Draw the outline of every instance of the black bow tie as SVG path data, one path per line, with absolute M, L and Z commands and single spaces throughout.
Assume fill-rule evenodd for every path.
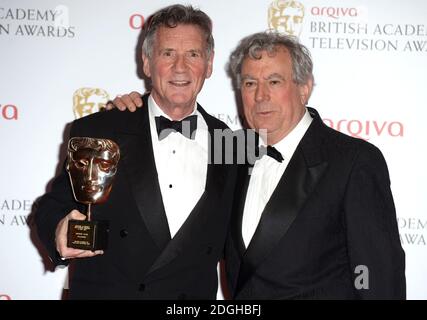
M 156 126 L 158 135 L 160 140 L 161 140 L 168 136 L 172 132 L 178 132 L 185 136 L 186 138 L 190 139 L 194 138 L 193 133 L 197 128 L 197 115 L 192 115 L 185 118 L 180 121 L 173 121 L 166 118 L 162 116 L 155 117 Z
M 284 159 L 282 155 L 275 147 L 268 145 L 267 147 L 263 146 L 260 146 L 259 148 L 259 152 L 258 154 L 260 158 L 264 155 L 267 155 L 271 157 L 277 161 L 281 163 Z

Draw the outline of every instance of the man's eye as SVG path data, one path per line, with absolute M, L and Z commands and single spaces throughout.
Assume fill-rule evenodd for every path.
M 276 85 L 280 84 L 280 81 L 278 80 L 270 80 L 270 85 Z
M 168 51 L 165 51 L 165 53 L 164 51 L 162 55 L 166 57 L 171 57 L 172 56 L 172 52 Z
M 190 57 L 195 58 L 201 57 L 199 56 L 201 55 L 197 52 L 190 52 Z
M 244 87 L 245 87 L 249 88 L 254 86 L 256 84 L 253 82 L 246 81 L 248 82 L 244 82 Z

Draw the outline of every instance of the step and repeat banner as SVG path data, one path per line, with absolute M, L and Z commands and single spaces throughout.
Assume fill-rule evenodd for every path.
M 191 4 L 205 11 L 213 20 L 216 46 L 213 76 L 206 81 L 198 100 L 209 112 L 235 129 L 240 127 L 232 86 L 225 69 L 229 55 L 241 38 L 251 33 L 271 29 L 298 36 L 311 51 L 314 62 L 315 88 L 309 104 L 318 110 L 326 124 L 348 135 L 364 139 L 376 145 L 382 150 L 389 167 L 401 241 L 406 254 L 407 295 L 409 299 L 427 299 L 427 205 L 425 199 L 427 178 L 425 141 L 427 129 L 424 119 L 427 115 L 427 0 L 394 1 L 386 0 L 215 0 L 162 1 L 138 0 L 61 0 L 0 0 L 0 300 L 17 299 L 60 299 L 67 276 L 67 268 L 52 268 L 31 227 L 34 205 L 37 199 L 47 191 L 64 158 L 63 141 L 67 139 L 69 123 L 75 119 L 97 111 L 110 99 L 117 95 L 135 90 L 141 92 L 145 90 L 137 65 L 137 42 L 140 31 L 147 17 L 159 8 L 175 3 Z

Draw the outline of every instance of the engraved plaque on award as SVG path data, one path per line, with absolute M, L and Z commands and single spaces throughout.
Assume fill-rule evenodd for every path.
M 107 248 L 108 242 L 109 222 L 106 220 L 93 221 L 91 217 L 91 205 L 103 203 L 107 200 L 112 188 L 114 177 L 117 171 L 117 167 L 120 156 L 120 151 L 118 146 L 113 140 L 84 137 L 74 137 L 69 140 L 68 147 L 68 155 L 66 167 L 70 180 L 74 197 L 76 201 L 87 205 L 86 220 L 69 220 L 68 225 L 67 246 L 71 248 L 90 250 L 103 250 Z

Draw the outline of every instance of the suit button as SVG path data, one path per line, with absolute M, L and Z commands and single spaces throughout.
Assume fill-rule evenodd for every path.
M 185 300 L 187 298 L 186 294 L 181 294 L 178 296 L 178 300 Z
M 126 229 L 122 229 L 121 231 L 120 229 L 120 236 L 121 238 L 125 238 L 128 234 L 128 231 Z
M 207 246 L 206 254 L 209 255 L 212 253 L 213 249 L 210 245 L 208 248 Z
M 142 283 L 139 285 L 139 291 L 145 291 L 146 286 L 144 285 L 146 284 Z

